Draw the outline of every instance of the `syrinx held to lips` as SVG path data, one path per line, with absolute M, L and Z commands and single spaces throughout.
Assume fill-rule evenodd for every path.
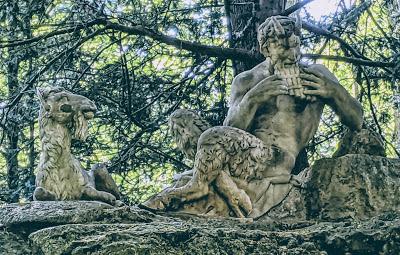
M 305 100 L 313 102 L 318 98 L 314 97 L 316 96 L 304 95 L 304 88 L 301 82 L 300 73 L 300 69 L 298 65 L 282 68 L 275 68 L 275 72 L 274 73 L 279 75 L 282 79 L 286 81 L 288 87 L 289 95 L 294 96 L 297 98 L 305 99 Z

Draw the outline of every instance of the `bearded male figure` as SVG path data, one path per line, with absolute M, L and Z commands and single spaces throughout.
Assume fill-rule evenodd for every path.
M 144 206 L 157 210 L 177 210 L 225 216 L 235 214 L 236 217 L 250 217 L 257 218 L 263 215 L 283 200 L 294 185 L 299 184 L 295 176 L 291 175 L 297 155 L 308 143 L 316 132 L 325 105 L 331 107 L 340 118 L 341 122 L 353 130 L 360 130 L 363 120 L 362 107 L 339 83 L 333 74 L 324 65 L 313 65 L 307 66 L 299 63 L 300 55 L 300 25 L 289 17 L 281 16 L 272 16 L 259 26 L 258 35 L 260 49 L 266 60 L 253 68 L 236 76 L 232 84 L 230 107 L 223 126 L 210 128 L 203 132 L 197 142 L 197 152 L 194 159 L 194 168 L 188 182 L 166 189 L 146 202 Z M 201 200 L 205 201 L 202 208 L 198 207 L 194 210 L 187 209 L 186 205 Z M 222 198 L 229 209 L 230 214 L 223 210 L 216 210 Z M 180 120 L 176 116 L 170 120 L 173 129 L 179 127 Z M 216 193 L 220 200 L 208 201 L 211 193 Z M 190 125 L 186 124 L 180 127 L 187 133 Z

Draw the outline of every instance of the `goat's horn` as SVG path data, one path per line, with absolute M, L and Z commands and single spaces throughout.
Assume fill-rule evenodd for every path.
M 295 27 L 295 31 L 297 35 L 300 35 L 302 27 L 302 22 L 299 12 L 297 12 L 296 15 Z
M 276 29 L 277 35 L 284 35 L 285 33 L 283 26 L 281 25 L 279 21 L 276 21 L 278 20 L 274 17 L 272 17 L 272 19 L 274 26 L 275 31 Z

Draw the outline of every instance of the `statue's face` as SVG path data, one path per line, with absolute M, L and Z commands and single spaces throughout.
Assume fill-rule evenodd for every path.
M 41 111 L 49 118 L 61 124 L 65 124 L 71 131 L 74 138 L 81 140 L 85 140 L 87 136 L 87 124 L 88 120 L 92 119 L 97 109 L 94 103 L 86 97 L 74 94 L 60 88 L 50 88 L 48 89 L 38 89 L 37 93 L 42 104 Z
M 285 37 L 277 38 L 279 37 L 269 38 L 265 41 L 263 45 L 260 45 L 260 49 L 265 57 L 269 57 L 274 65 L 281 65 L 282 67 L 291 65 L 295 64 L 299 61 L 300 57 L 300 40 L 298 36 L 293 34 L 289 37 Z

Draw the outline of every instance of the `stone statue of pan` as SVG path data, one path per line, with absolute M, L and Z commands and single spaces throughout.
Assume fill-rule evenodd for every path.
M 230 107 L 223 126 L 211 127 L 194 112 L 187 110 L 179 110 L 170 117 L 170 127 L 179 148 L 190 158 L 194 159 L 194 166 L 192 170 L 180 175 L 175 184 L 146 201 L 142 206 L 155 210 L 166 210 L 208 215 L 258 218 L 265 214 L 284 199 L 292 187 L 300 185 L 299 180 L 291 174 L 297 155 L 309 142 L 316 132 L 325 106 L 330 106 L 350 130 L 360 130 L 363 122 L 363 113 L 361 105 L 342 87 L 337 79 L 325 66 L 317 64 L 308 65 L 300 63 L 300 23 L 287 16 L 272 16 L 260 25 L 258 31 L 258 38 L 260 49 L 266 60 L 252 69 L 239 74 L 234 78 L 231 88 Z
M 93 118 L 97 109 L 94 103 L 90 100 L 83 96 L 77 95 L 60 88 L 51 88 L 37 89 L 37 95 L 40 101 L 39 126 L 40 130 L 41 150 L 36 179 L 36 188 L 34 192 L 34 200 L 46 201 L 65 200 L 95 200 L 104 202 L 113 205 L 123 205 L 119 200 L 120 194 L 114 181 L 108 172 L 104 164 L 97 164 L 89 171 L 84 170 L 80 163 L 71 153 L 71 140 L 74 139 L 85 141 L 88 133 L 88 121 Z

